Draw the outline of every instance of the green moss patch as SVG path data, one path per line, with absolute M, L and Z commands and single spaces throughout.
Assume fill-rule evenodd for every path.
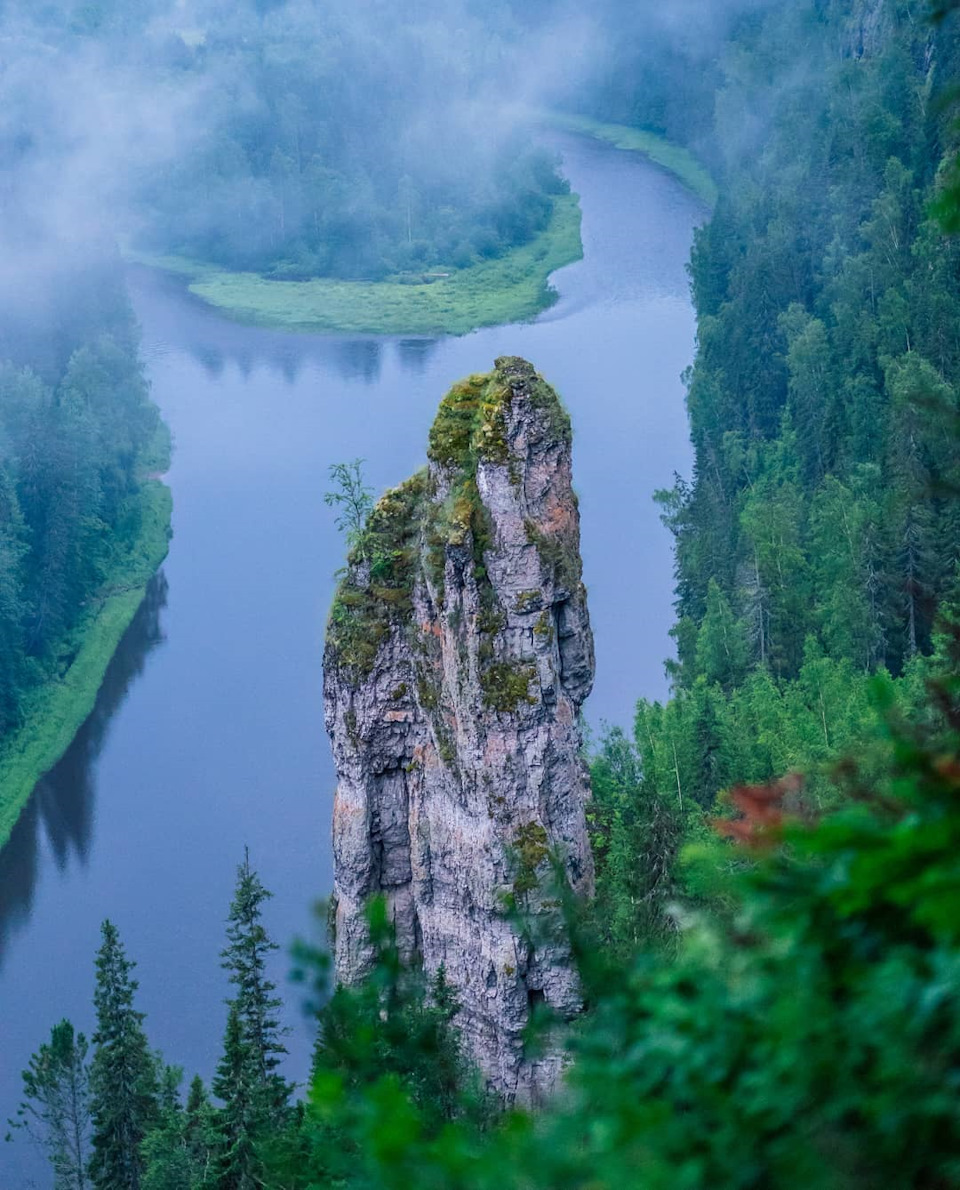
M 428 493 L 429 475 L 423 470 L 398 487 L 387 492 L 372 510 L 361 538 L 350 554 L 348 570 L 336 592 L 327 624 L 327 643 L 338 665 L 358 679 L 371 672 L 381 645 L 388 637 L 393 623 L 408 623 L 412 608 L 412 592 L 416 569 L 423 503 Z M 366 583 L 359 581 L 360 576 L 366 576 Z
M 534 634 L 538 637 L 550 643 L 554 640 L 556 634 L 551 614 L 549 610 L 544 610 L 541 614 L 536 624 L 533 629 Z
M 513 886 L 514 893 L 519 896 L 535 890 L 539 885 L 538 870 L 549 855 L 548 838 L 546 831 L 540 823 L 532 822 L 523 825 L 516 830 L 513 841 L 513 852 L 517 871 Z
M 536 696 L 530 693 L 530 686 L 536 677 L 536 667 L 530 664 L 501 661 L 493 661 L 481 669 L 480 682 L 484 703 L 489 708 L 501 713 L 512 713 L 522 704 L 535 705 L 537 701 Z

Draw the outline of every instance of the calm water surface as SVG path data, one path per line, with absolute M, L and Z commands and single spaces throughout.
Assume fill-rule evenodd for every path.
M 255 330 L 222 320 L 165 281 L 144 274 L 131 277 L 154 395 L 174 433 L 174 538 L 168 560 L 114 660 L 95 711 L 61 764 L 41 783 L 0 860 L 0 1121 L 14 1112 L 28 1055 L 63 1015 L 90 1032 L 94 952 L 101 919 L 113 917 L 136 961 L 151 1042 L 171 1061 L 209 1077 L 217 1060 L 227 988 L 218 958 L 235 869 L 246 845 L 272 891 L 267 923 L 283 945 L 311 928 L 310 902 L 331 887 L 330 813 L 335 780 L 321 714 L 322 627 L 344 548 L 322 499 L 330 463 L 363 456 L 370 482 L 377 490 L 398 483 L 423 463 L 427 432 L 441 397 L 454 380 L 489 368 L 498 354 L 524 354 L 559 389 L 574 419 L 576 484 L 581 498 L 584 565 L 597 646 L 598 683 L 586 710 L 592 723 L 629 723 L 635 699 L 664 695 L 663 659 L 670 653 L 672 555 L 650 494 L 690 468 L 690 454 L 680 374 L 693 358 L 694 326 L 685 267 L 701 206 L 675 182 L 642 161 L 583 141 L 558 141 L 571 182 L 582 198 L 585 259 L 554 275 L 562 300 L 535 323 L 480 331 L 456 340 L 339 339 Z M 42 1164 L 20 1140 L 0 1148 L 0 1187 L 49 1184 Z M 288 997 L 290 1075 L 304 1077 L 311 1041 L 292 990 Z M 274 976 L 283 985 L 288 964 L 281 952 Z

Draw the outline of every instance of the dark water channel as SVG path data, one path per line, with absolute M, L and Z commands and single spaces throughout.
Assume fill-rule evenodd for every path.
M 209 1077 L 217 1058 L 227 988 L 217 960 L 235 867 L 246 844 L 273 896 L 267 923 L 283 944 L 310 929 L 310 902 L 331 887 L 329 822 L 334 780 L 320 701 L 322 629 L 343 547 L 322 499 L 329 463 L 361 456 L 377 490 L 399 482 L 424 462 L 426 434 L 441 395 L 460 376 L 489 369 L 497 354 L 524 354 L 560 390 L 574 418 L 576 483 L 581 499 L 585 571 L 597 644 L 598 681 L 587 709 L 590 722 L 629 723 L 635 698 L 665 694 L 662 660 L 670 653 L 672 557 L 650 493 L 689 469 L 690 455 L 680 373 L 692 359 L 694 328 L 684 264 L 703 208 L 674 181 L 638 159 L 576 139 L 562 140 L 565 168 L 582 201 L 585 259 L 554 276 L 562 300 L 534 324 L 483 330 L 459 339 L 411 340 L 301 336 L 245 328 L 220 319 L 167 282 L 143 273 L 131 277 L 154 395 L 174 433 L 174 538 L 168 560 L 114 660 L 95 711 L 61 764 L 40 785 L 0 859 L 0 1123 L 15 1109 L 22 1066 L 54 1022 L 65 1015 L 90 1032 L 93 957 L 103 916 L 116 920 L 137 968 L 151 1041 L 171 1060 Z M 0 1147 L 0 1188 L 48 1185 L 45 1168 L 20 1140 Z M 291 1077 L 304 1077 L 311 1043 L 291 989 L 288 1008 Z M 275 977 L 283 984 L 288 960 L 280 954 Z

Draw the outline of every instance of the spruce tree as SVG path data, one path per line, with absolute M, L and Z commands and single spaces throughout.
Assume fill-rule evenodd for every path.
M 48 1156 L 54 1175 L 54 1190 L 88 1190 L 86 1168 L 90 1121 L 89 1072 L 86 1061 L 88 1048 L 84 1034 L 76 1034 L 69 1020 L 63 1020 L 52 1028 L 50 1041 L 33 1054 L 22 1076 L 24 1097 L 12 1126 L 26 1130 Z
M 206 1088 L 200 1076 L 194 1076 L 189 1089 L 185 1114 L 184 1139 L 190 1158 L 194 1186 L 201 1187 L 212 1185 L 213 1157 L 218 1135 L 216 1110 L 210 1102 Z
M 145 1166 L 142 1182 L 142 1190 L 186 1190 L 195 1185 L 190 1154 L 186 1141 L 186 1118 L 179 1091 L 183 1073 L 181 1067 L 165 1066 L 161 1075 L 159 1116 L 157 1124 L 144 1139 L 142 1149 Z
M 269 954 L 277 949 L 262 924 L 262 905 L 271 895 L 263 886 L 246 853 L 237 871 L 237 883 L 228 918 L 227 945 L 221 954 L 223 967 L 227 970 L 235 993 L 228 1001 L 229 1011 L 222 1055 L 212 1089 L 224 1105 L 216 1114 L 215 1183 L 219 1190 L 244 1190 L 257 1184 L 258 1161 L 254 1144 L 261 1136 L 280 1127 L 287 1116 L 291 1087 L 277 1071 L 285 1051 L 278 1014 L 281 1003 L 265 970 Z
M 223 1051 L 213 1083 L 213 1091 L 225 1106 L 217 1113 L 213 1184 L 220 1190 L 251 1190 L 259 1184 L 257 1176 L 259 1165 L 253 1141 L 263 1121 L 257 1102 L 256 1065 L 251 1059 L 251 1050 L 246 1040 L 237 1000 L 230 1003 Z
M 93 1038 L 95 1049 L 90 1076 L 93 1129 L 93 1154 L 89 1171 L 96 1190 L 140 1190 L 144 1167 L 141 1145 L 147 1133 L 157 1124 L 160 1114 L 157 1060 L 150 1050 L 143 1027 L 144 1014 L 134 1008 L 134 995 L 139 985 L 131 975 L 135 965 L 126 955 L 116 927 L 108 919 L 101 927 L 102 943 L 96 959 L 96 985 L 94 999 L 98 1026 Z
M 277 1016 L 282 1001 L 274 995 L 277 986 L 267 978 L 266 964 L 269 954 L 278 949 L 262 925 L 262 905 L 271 895 L 264 887 L 249 861 L 249 853 L 245 851 L 244 863 L 238 867 L 236 891 L 231 905 L 227 933 L 228 944 L 221 956 L 236 994 L 228 1003 L 235 1009 L 238 1022 L 238 1043 L 244 1051 L 249 1067 L 246 1077 L 251 1091 L 255 1114 L 260 1122 L 274 1124 L 279 1122 L 287 1110 L 291 1087 L 277 1071 L 286 1052 L 281 1040 L 284 1031 Z

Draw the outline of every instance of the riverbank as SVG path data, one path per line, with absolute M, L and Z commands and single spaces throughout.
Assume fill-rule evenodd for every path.
M 548 281 L 553 271 L 582 258 L 579 200 L 575 194 L 557 196 L 549 224 L 534 240 L 498 258 L 417 283 L 399 277 L 379 282 L 345 281 L 323 278 L 300 282 L 271 280 L 254 273 L 231 272 L 182 257 L 127 253 L 130 260 L 183 277 L 189 292 L 235 321 L 289 331 L 397 335 L 462 335 L 478 328 L 527 321 L 551 305 L 557 298 Z
M 142 516 L 141 532 L 130 548 L 123 553 L 96 601 L 72 633 L 68 644 L 77 647 L 72 662 L 59 680 L 47 682 L 34 692 L 23 726 L 0 748 L 0 849 L 5 845 L 15 824 L 40 778 L 59 761 L 92 711 L 108 665 L 145 596 L 147 584 L 165 559 L 169 544 L 172 501 L 170 490 L 157 479 L 148 479 L 141 486 Z
M 542 122 L 549 127 L 603 141 L 620 150 L 638 153 L 673 175 L 685 186 L 700 198 L 711 210 L 715 207 L 719 193 L 715 181 L 704 165 L 688 150 L 650 131 L 617 124 L 608 124 L 586 116 L 550 111 L 541 114 Z

